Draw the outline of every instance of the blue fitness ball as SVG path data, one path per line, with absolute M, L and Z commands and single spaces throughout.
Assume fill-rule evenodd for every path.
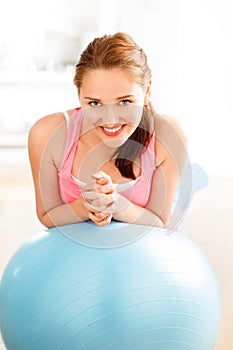
M 219 330 L 221 311 L 220 295 L 216 277 L 206 257 L 191 240 L 177 232 L 168 234 L 166 230 L 144 226 L 113 222 L 109 225 L 102 228 L 88 222 L 49 229 L 34 235 L 13 255 L 5 270 L 0 285 L 0 324 L 3 340 L 8 350 L 160 350 L 213 350 Z

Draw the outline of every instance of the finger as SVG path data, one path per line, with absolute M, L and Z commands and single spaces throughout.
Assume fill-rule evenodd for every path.
M 92 176 L 96 181 L 96 183 L 103 185 L 110 183 L 112 183 L 112 180 L 110 176 L 104 172 L 102 171 L 99 172 L 92 175 Z
M 97 218 L 94 212 L 89 211 L 88 214 L 89 219 L 90 219 L 95 222 L 101 221 L 103 218 L 99 219 L 101 218 Z
M 84 192 L 91 191 L 95 192 L 96 188 L 96 183 L 89 183 L 91 184 L 86 184 L 83 188 L 83 190 Z
M 89 212 L 89 216 L 88 214 L 90 220 L 91 220 L 95 223 L 100 226 L 106 225 L 106 224 L 110 223 L 111 219 L 112 219 L 112 215 L 106 215 L 105 213 L 105 215 L 101 217 L 97 217 L 97 215 L 95 213 L 91 212 Z
M 104 187 L 104 185 L 99 184 L 95 183 L 93 184 L 88 184 L 83 187 L 83 193 L 95 193 L 99 192 L 98 193 L 104 192 L 106 191 L 102 191 L 102 187 Z M 111 189 L 111 184 L 110 187 Z
M 93 213 L 92 211 L 92 213 L 96 218 L 98 222 L 109 219 L 110 218 L 112 218 L 112 214 L 98 213 Z
M 94 206 L 95 207 L 100 207 L 104 206 L 106 207 L 110 205 L 114 202 L 114 197 L 110 195 L 105 195 L 105 197 L 100 197 L 96 199 L 92 200 L 90 204 Z
M 107 194 L 110 194 L 114 192 L 116 187 L 114 184 L 108 184 L 100 186 L 99 191 L 100 192 Z
M 105 178 L 109 179 L 111 178 L 108 174 L 101 170 L 98 172 L 93 174 L 92 177 L 96 179 Z
M 85 208 L 89 211 L 96 212 L 103 212 L 106 208 L 106 206 L 102 206 L 96 207 L 89 203 L 85 201 L 83 201 L 83 204 Z
M 102 220 L 108 217 L 110 214 L 108 214 L 101 212 L 94 212 L 96 213 L 92 212 L 95 216 L 97 219 Z
M 109 216 L 104 219 L 100 221 L 93 221 L 96 225 L 100 226 L 104 226 L 109 224 L 111 222 L 112 216 Z
M 96 225 L 100 226 L 103 227 L 101 226 L 105 226 L 109 224 L 110 224 L 111 220 L 111 217 L 108 217 L 108 218 L 102 221 L 96 223 Z
M 91 191 L 90 192 L 86 191 L 85 191 L 82 193 L 83 197 L 87 200 L 91 200 L 98 199 L 99 197 L 99 193 Z
M 86 192 L 88 193 L 83 193 L 83 198 L 91 204 L 91 205 L 96 206 L 100 206 L 112 204 L 116 197 L 115 194 L 111 193 L 112 194 L 98 193 Z

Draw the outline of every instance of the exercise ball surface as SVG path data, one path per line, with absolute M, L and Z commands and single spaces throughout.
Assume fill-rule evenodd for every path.
M 8 350 L 159 350 L 210 350 L 214 348 L 220 324 L 221 306 L 219 290 L 215 275 L 206 257 L 194 243 L 183 235 L 177 232 L 169 233 L 164 229 L 113 222 L 105 229 L 86 222 L 54 228 L 35 234 L 13 255 L 4 272 L 0 286 L 0 324 L 3 340 Z M 135 233 L 144 231 L 137 239 L 131 237 L 127 243 L 107 246 L 98 245 L 98 235 L 103 243 L 105 237 L 112 242 L 117 235 L 123 232 Z M 86 238 L 85 244 L 74 236 L 80 232 Z M 93 234 L 96 240 L 94 244 L 87 245 L 89 236 L 92 243 Z

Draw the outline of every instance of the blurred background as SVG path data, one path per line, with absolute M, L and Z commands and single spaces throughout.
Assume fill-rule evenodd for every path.
M 229 0 L 107 0 L 23 0 L 19 1 L 11 0 L 4 2 L 0 0 L 0 220 L 0 272 L 1 274 L 13 253 L 33 232 L 44 228 L 38 221 L 35 214 L 34 193 L 28 160 L 27 147 L 27 137 L 30 126 L 39 118 L 45 115 L 78 106 L 76 90 L 73 84 L 74 66 L 81 52 L 94 37 L 118 31 L 127 31 L 146 52 L 153 76 L 152 99 L 157 112 L 178 118 L 189 139 L 189 152 L 191 160 L 198 163 L 209 176 L 209 185 L 195 195 L 184 220 L 182 231 L 199 245 L 211 262 L 218 278 L 223 302 L 223 317 L 216 350 L 233 350 L 233 302 L 231 301 L 233 293 L 233 248 L 232 227 L 233 165 L 231 154 L 233 147 L 232 127 L 233 109 L 233 2 Z

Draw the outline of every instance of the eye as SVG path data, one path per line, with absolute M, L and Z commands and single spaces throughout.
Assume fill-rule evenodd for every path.
M 122 100 L 118 103 L 122 106 L 125 106 L 130 104 L 132 102 L 130 100 L 126 99 L 124 100 Z
M 88 104 L 93 107 L 96 107 L 101 105 L 100 102 L 96 101 L 90 101 Z

